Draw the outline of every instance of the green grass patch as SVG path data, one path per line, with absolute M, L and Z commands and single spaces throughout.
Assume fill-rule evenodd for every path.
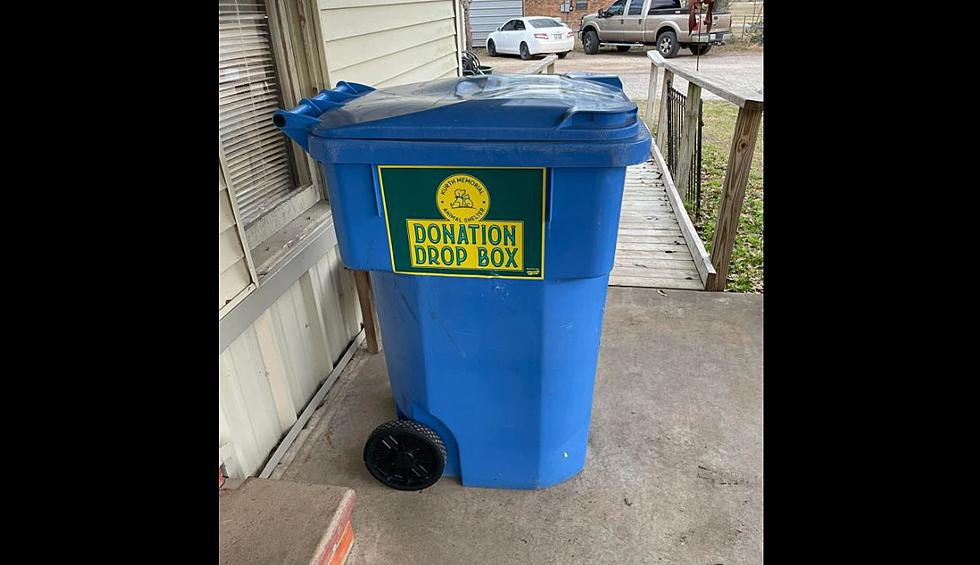
M 764 293 L 763 268 L 763 228 L 764 218 L 763 195 L 763 140 L 764 116 L 760 127 L 742 209 L 726 285 L 725 291 Z M 710 254 L 718 213 L 718 206 L 738 110 L 737 106 L 721 100 L 705 100 L 703 104 L 702 181 L 701 217 L 695 219 L 692 207 L 688 206 L 688 212 L 699 235 Z M 637 104 L 644 112 L 646 101 L 638 100 Z M 648 122 L 648 126 L 654 131 L 655 125 Z

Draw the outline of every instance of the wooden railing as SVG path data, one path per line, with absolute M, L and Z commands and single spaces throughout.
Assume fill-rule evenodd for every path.
M 551 54 L 539 61 L 535 61 L 522 71 L 520 74 L 554 74 L 555 68 L 555 63 L 558 59 L 557 55 Z
M 664 77 L 657 117 L 657 137 L 654 149 L 661 167 L 666 169 L 663 156 L 667 133 L 666 129 L 667 95 L 675 76 L 687 79 L 688 85 L 684 123 L 692 126 L 682 132 L 676 170 L 673 177 L 678 183 L 677 192 L 685 192 L 690 177 L 692 148 L 696 142 L 697 128 L 697 115 L 702 88 L 739 107 L 719 204 L 719 213 L 713 239 L 710 260 L 714 273 L 708 272 L 705 281 L 705 289 L 719 291 L 724 289 L 750 170 L 764 105 L 764 95 L 746 91 L 665 60 L 656 50 L 647 52 L 651 66 L 646 112 L 647 121 L 652 123 L 660 67 L 664 69 Z

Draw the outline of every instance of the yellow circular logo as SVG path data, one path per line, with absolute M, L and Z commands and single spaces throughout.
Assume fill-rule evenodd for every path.
M 436 201 L 438 209 L 444 218 L 451 221 L 463 223 L 475 222 L 484 218 L 489 211 L 490 203 L 490 195 L 484 184 L 478 179 L 470 175 L 464 174 L 454 174 L 441 181 L 436 193 Z

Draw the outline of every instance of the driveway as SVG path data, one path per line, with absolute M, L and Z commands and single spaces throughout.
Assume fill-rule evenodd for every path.
M 746 51 L 725 46 L 713 48 L 707 55 L 700 56 L 699 65 L 696 57 L 685 49 L 669 61 L 693 71 L 698 66 L 700 72 L 746 90 L 762 93 L 763 87 L 763 54 L 761 49 Z M 589 56 L 579 51 L 570 52 L 565 59 L 557 60 L 555 72 L 581 71 L 616 74 L 622 80 L 626 94 L 633 100 L 646 100 L 648 95 L 650 63 L 645 50 L 634 48 L 624 54 L 605 48 L 598 54 Z M 503 55 L 490 58 L 483 49 L 476 49 L 481 64 L 493 66 L 493 73 L 519 73 L 534 61 L 523 61 L 517 56 Z M 674 80 L 675 88 L 683 92 L 687 90 L 687 81 L 679 77 Z M 703 91 L 703 100 L 719 100 L 716 95 Z
M 546 490 L 515 490 L 461 487 L 458 479 L 446 477 L 422 492 L 401 492 L 383 486 L 371 477 L 363 464 L 363 442 L 375 426 L 396 416 L 384 356 L 360 349 L 311 420 L 307 438 L 293 445 L 272 477 L 299 482 L 346 486 L 356 491 L 353 525 L 355 543 L 347 565 L 398 564 L 466 565 L 471 564 L 655 564 L 659 563 L 751 565 L 762 563 L 762 383 L 763 295 L 612 287 L 608 289 L 586 466 L 577 476 Z

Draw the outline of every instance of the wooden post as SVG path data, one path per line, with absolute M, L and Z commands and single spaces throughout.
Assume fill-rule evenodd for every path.
M 547 66 L 546 70 L 546 74 L 554 74 L 555 68 L 555 61 L 553 61 Z
M 653 112 L 656 95 L 657 94 L 656 89 L 659 72 L 659 68 L 651 61 L 650 78 L 648 90 L 648 97 L 646 109 L 646 117 L 649 124 L 653 126 L 653 118 L 654 120 Z
M 660 109 L 657 124 L 657 138 L 656 143 L 662 155 L 664 155 L 667 138 L 667 112 L 669 111 L 668 94 L 669 90 L 672 86 L 674 74 L 671 70 L 665 68 L 663 85 L 660 100 Z
M 753 157 L 754 149 L 762 115 L 762 109 L 748 109 L 742 106 L 739 110 L 719 203 L 719 214 L 713 240 L 711 258 L 716 274 L 709 276 L 706 285 L 706 290 L 719 291 L 724 290 L 741 210 Z
M 684 127 L 681 134 L 676 162 L 677 170 L 673 178 L 679 194 L 686 200 L 689 196 L 690 184 L 690 173 L 693 166 L 693 155 L 696 144 L 698 127 L 701 87 L 693 82 L 689 81 L 684 113 Z
M 373 304 L 373 298 L 369 272 L 365 271 L 354 271 L 355 282 L 363 320 L 368 351 L 371 353 L 378 353 L 380 350 L 379 337 Z

